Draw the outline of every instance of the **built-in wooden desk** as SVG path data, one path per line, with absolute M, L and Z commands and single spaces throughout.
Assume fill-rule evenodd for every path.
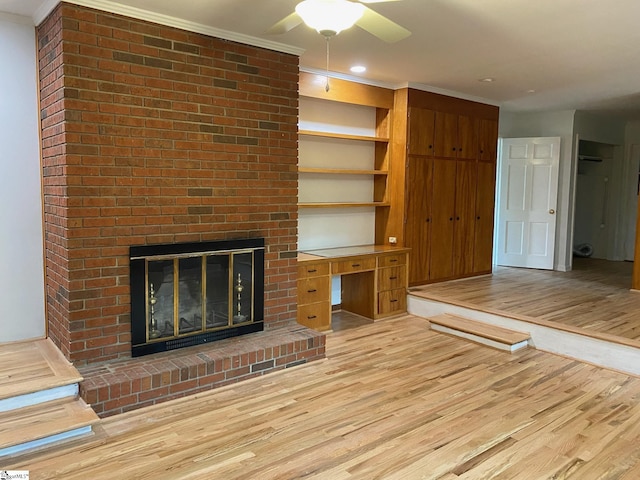
M 341 303 L 342 309 L 368 318 L 375 319 L 406 312 L 406 295 L 408 284 L 408 248 L 379 245 L 360 246 L 301 251 L 298 256 L 298 281 L 297 285 L 298 299 L 298 323 L 317 330 L 331 330 L 331 277 L 337 275 L 341 275 Z

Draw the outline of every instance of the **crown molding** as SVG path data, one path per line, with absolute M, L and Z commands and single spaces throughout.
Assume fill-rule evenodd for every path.
M 300 56 L 304 53 L 304 49 L 281 43 L 217 28 L 198 23 L 121 4 L 108 0 L 64 0 L 68 3 L 83 6 L 130 17 L 184 30 L 253 46 L 290 54 Z M 47 0 L 35 13 L 33 19 L 36 25 L 42 22 L 61 0 Z
M 38 26 L 38 25 L 44 21 L 47 17 L 54 9 L 61 0 L 47 0 L 43 2 L 33 14 L 32 18 L 34 25 Z
M 24 25 L 33 26 L 32 19 L 28 16 L 19 15 L 10 13 L 0 12 L 0 21 L 5 21 L 10 22 L 16 24 Z

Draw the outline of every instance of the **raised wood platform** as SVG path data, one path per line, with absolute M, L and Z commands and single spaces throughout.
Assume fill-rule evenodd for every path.
M 528 346 L 528 342 L 530 338 L 529 334 L 516 331 L 480 322 L 475 321 L 455 315 L 445 314 L 439 315 L 427 318 L 431 325 L 431 329 L 463 338 L 495 348 L 512 352 L 519 350 Z
M 409 313 L 425 318 L 443 314 L 452 314 L 480 322 L 530 334 L 529 346 L 623 372 L 640 376 L 640 294 L 629 290 L 631 265 L 627 262 L 611 262 L 594 259 L 575 259 L 574 270 L 570 272 L 546 271 L 517 268 L 495 267 L 492 275 L 488 275 L 410 288 L 407 304 Z
M 78 396 L 78 385 L 82 378 L 78 371 L 70 364 L 50 340 L 46 339 L 0 345 L 0 459 L 92 434 L 92 426 L 99 421 L 98 415 Z

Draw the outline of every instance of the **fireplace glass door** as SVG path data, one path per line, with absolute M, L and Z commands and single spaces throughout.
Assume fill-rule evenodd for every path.
M 146 349 L 149 353 L 207 341 L 236 335 L 232 333 L 220 335 L 215 333 L 222 330 L 235 329 L 244 334 L 243 327 L 262 321 L 262 299 L 255 301 L 256 285 L 263 286 L 263 248 L 240 249 L 166 254 L 161 253 L 132 258 L 132 331 L 134 354 L 136 350 L 136 337 L 138 342 L 150 345 L 160 343 L 167 347 Z M 143 306 L 134 297 L 139 280 L 133 278 L 135 271 L 144 272 Z M 134 325 L 136 314 L 144 312 L 144 327 Z M 197 335 L 202 336 L 196 341 L 188 340 Z

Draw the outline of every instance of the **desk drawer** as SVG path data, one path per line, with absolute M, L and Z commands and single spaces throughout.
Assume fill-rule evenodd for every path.
M 322 276 L 320 277 L 314 277 L 299 279 L 297 284 L 298 304 L 307 304 L 324 301 L 330 301 L 331 276 Z
M 329 330 L 331 327 L 331 306 L 329 301 L 306 305 L 298 305 L 297 318 L 298 323 L 316 330 Z
M 406 287 L 405 281 L 406 279 L 406 265 L 399 265 L 401 266 L 394 267 L 382 268 L 378 269 L 378 291 L 392 290 Z
M 389 267 L 403 265 L 407 263 L 406 258 L 406 253 L 399 253 L 397 254 L 385 255 L 378 257 L 378 267 Z
M 399 289 L 381 292 L 378 295 L 378 314 L 381 315 L 397 313 L 401 313 L 406 311 L 406 290 L 404 289 Z
M 312 264 L 300 263 L 298 265 L 298 278 L 312 277 L 316 276 L 329 275 L 329 262 Z
M 332 274 L 336 275 L 346 273 L 352 273 L 356 272 L 374 270 L 376 266 L 376 261 L 375 257 L 355 257 L 351 259 L 332 263 Z

